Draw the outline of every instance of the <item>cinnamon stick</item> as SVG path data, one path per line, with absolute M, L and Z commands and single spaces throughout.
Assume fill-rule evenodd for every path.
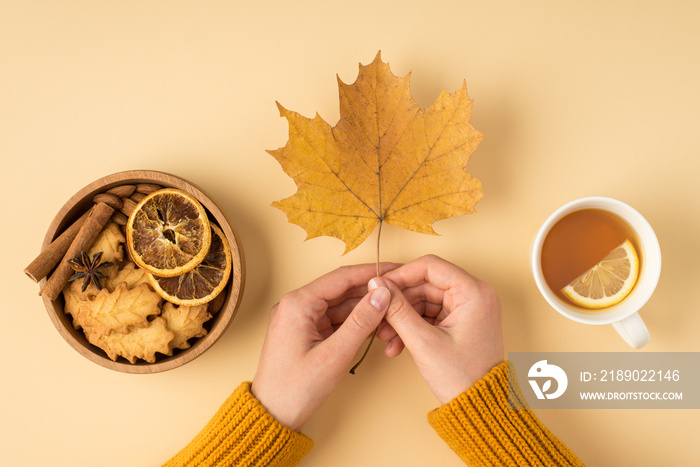
M 40 292 L 40 295 L 44 295 L 52 301 L 56 299 L 67 283 L 73 271 L 67 261 L 77 256 L 83 251 L 87 250 L 113 214 L 114 209 L 105 203 L 100 202 L 96 204 L 85 221 L 80 228 L 78 232 L 63 258 Z
M 50 271 L 56 266 L 70 246 L 77 234 L 79 230 L 89 215 L 89 211 L 84 213 L 81 217 L 70 226 L 46 248 L 26 267 L 24 271 L 26 275 L 36 282 L 38 282 L 49 274 Z
M 65 255 L 91 211 L 88 211 L 70 226 L 34 259 L 24 270 L 25 274 L 36 282 L 46 277 Z M 122 185 L 114 187 L 93 197 L 93 202 L 107 204 L 114 209 L 112 220 L 121 226 L 125 225 L 128 217 L 135 206 L 146 195 L 162 188 L 159 184 L 138 184 L 136 185 Z M 126 200 L 126 206 L 123 205 Z

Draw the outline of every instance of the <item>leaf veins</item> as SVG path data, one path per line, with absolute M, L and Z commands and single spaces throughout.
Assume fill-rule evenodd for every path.
M 362 243 L 381 221 L 416 232 L 436 234 L 431 225 L 438 220 L 474 212 L 474 205 L 482 198 L 481 183 L 466 171 L 466 164 L 484 136 L 470 125 L 472 103 L 467 93 L 465 82 L 457 92 L 449 94 L 443 91 L 431 106 L 422 110 L 412 98 L 410 90 L 410 74 L 402 78 L 396 77 L 378 53 L 373 62 L 366 66 L 360 65 L 358 79 L 352 84 L 345 84 L 338 78 L 340 109 L 340 120 L 333 128 L 318 115 L 310 119 L 286 109 L 278 103 L 280 113 L 289 123 L 289 139 L 284 147 L 267 152 L 277 159 L 286 173 L 296 181 L 297 192 L 292 196 L 272 204 L 287 214 L 289 221 L 303 227 L 310 238 L 324 235 L 336 237 L 345 243 L 347 253 Z

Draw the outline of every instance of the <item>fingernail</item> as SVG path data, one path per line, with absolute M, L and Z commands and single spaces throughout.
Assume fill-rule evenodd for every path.
M 373 290 L 380 287 L 387 288 L 388 288 L 388 284 L 385 279 L 384 279 L 380 277 L 376 277 L 371 279 L 368 283 L 368 290 Z
M 371 291 L 369 299 L 370 302 L 375 309 L 380 312 L 384 311 L 388 306 L 391 299 L 391 293 L 387 288 L 383 287 L 378 287 Z

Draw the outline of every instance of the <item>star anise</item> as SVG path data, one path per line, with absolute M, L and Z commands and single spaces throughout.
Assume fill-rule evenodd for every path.
M 100 279 L 107 280 L 106 276 L 99 270 L 114 264 L 111 262 L 101 262 L 102 252 L 94 254 L 91 261 L 87 252 L 83 251 L 79 257 L 67 261 L 75 272 L 68 281 L 71 282 L 78 279 L 84 278 L 81 289 L 81 293 L 85 291 L 91 282 L 95 285 L 98 290 L 102 289 Z

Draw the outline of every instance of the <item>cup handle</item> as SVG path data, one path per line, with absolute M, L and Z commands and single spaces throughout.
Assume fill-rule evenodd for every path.
M 638 349 L 646 345 L 650 339 L 650 335 L 644 322 L 638 313 L 634 313 L 628 317 L 618 322 L 612 323 L 613 327 L 624 340 L 628 344 L 633 348 Z

